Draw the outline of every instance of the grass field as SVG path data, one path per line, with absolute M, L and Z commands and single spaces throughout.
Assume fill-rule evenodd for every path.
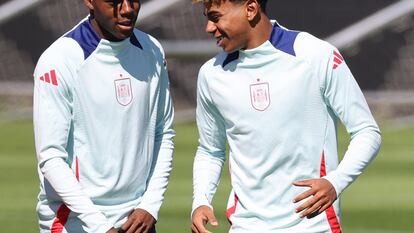
M 383 144 L 379 156 L 369 168 L 342 196 L 342 224 L 344 232 L 355 233 L 401 233 L 414 232 L 414 127 L 396 130 L 383 128 Z M 1 232 L 14 233 L 25 233 L 38 232 L 35 210 L 36 197 L 38 190 L 38 182 L 33 138 L 32 125 L 30 121 L 20 121 L 16 122 L 0 123 L 0 220 Z M 174 166 L 164 205 L 161 210 L 159 222 L 157 225 L 158 233 L 180 233 L 189 232 L 192 191 L 192 168 L 193 156 L 196 148 L 197 134 L 194 124 L 181 124 L 176 126 L 177 133 Z M 215 209 L 220 225 L 213 233 L 225 233 L 229 227 L 224 216 L 225 205 L 229 189 L 227 172 L 223 171 L 224 176 L 214 201 Z M 348 139 L 341 131 L 340 147 L 342 152 Z

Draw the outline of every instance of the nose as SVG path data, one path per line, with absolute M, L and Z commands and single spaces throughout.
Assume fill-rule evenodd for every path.
M 120 13 L 122 16 L 131 15 L 134 11 L 134 5 L 133 0 L 132 1 L 130 0 L 123 0 L 120 7 Z
M 214 33 L 217 29 L 217 28 L 214 22 L 213 22 L 209 20 L 208 19 L 205 30 L 207 33 L 211 33 L 214 34 Z

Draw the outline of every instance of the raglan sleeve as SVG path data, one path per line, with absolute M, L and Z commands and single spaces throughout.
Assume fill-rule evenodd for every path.
M 199 136 L 199 145 L 194 159 L 193 170 L 193 198 L 192 211 L 193 211 L 200 206 L 205 205 L 211 207 L 212 200 L 218 186 L 223 165 L 225 161 L 226 140 L 225 125 L 224 119 L 218 110 L 212 98 L 210 91 L 208 82 L 205 76 L 208 72 L 206 66 L 203 66 L 200 70 L 197 85 L 197 100 L 196 117 Z
M 68 153 L 67 149 L 69 136 L 72 129 L 72 118 L 73 100 L 71 88 L 71 70 L 62 60 L 60 56 L 55 53 L 49 52 L 45 52 L 41 57 L 35 69 L 34 76 L 34 102 L 33 115 L 35 143 L 39 171 L 42 175 L 42 182 L 47 190 L 52 189 L 57 196 L 57 200 L 62 200 L 65 205 L 83 222 L 85 229 L 89 232 L 105 232 L 113 226 L 107 222 L 106 218 L 97 208 L 83 191 L 81 186 L 78 182 L 74 171 L 67 162 L 68 160 Z
M 137 207 L 145 210 L 151 214 L 156 219 L 158 219 L 158 213 L 162 204 L 167 187 L 172 166 L 174 143 L 173 141 L 175 134 L 173 127 L 174 109 L 169 87 L 169 80 L 166 60 L 163 53 L 160 62 L 160 87 L 158 109 L 156 121 L 154 148 L 151 174 L 149 175 L 147 189 L 143 196 L 142 200 Z
M 372 115 L 362 92 L 346 63 L 344 59 L 337 49 L 331 46 L 328 61 L 326 67 L 326 74 L 322 82 L 322 88 L 325 101 L 328 106 L 344 125 L 351 138 L 351 140 L 343 158 L 336 170 L 329 173 L 324 178 L 331 182 L 335 189 L 338 196 L 356 179 L 376 156 L 379 150 L 381 142 L 381 134 L 379 128 Z

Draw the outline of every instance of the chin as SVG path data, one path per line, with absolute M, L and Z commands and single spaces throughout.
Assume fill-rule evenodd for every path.
M 114 31 L 113 35 L 120 40 L 123 40 L 130 37 L 133 34 L 134 28 L 127 29 L 123 29 L 123 30 L 119 28 L 118 30 L 114 30 L 113 33 Z
M 232 53 L 237 51 L 241 49 L 242 47 L 243 46 L 239 46 L 236 44 L 231 43 L 227 44 L 223 44 L 222 48 L 224 52 L 228 53 Z
M 119 33 L 116 37 L 117 39 L 121 41 L 122 40 L 124 40 L 128 38 L 132 35 L 132 31 L 129 33 Z
M 224 52 L 228 53 L 232 53 L 238 50 L 237 48 L 228 48 L 224 47 L 223 50 Z
M 126 31 L 121 32 L 122 37 L 124 37 L 124 39 L 130 37 L 133 33 L 133 28 L 132 30 Z

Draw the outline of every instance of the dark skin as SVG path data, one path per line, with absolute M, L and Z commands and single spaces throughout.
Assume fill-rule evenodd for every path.
M 227 1 L 223 1 L 219 4 L 213 3 L 205 3 L 204 13 L 208 19 L 205 30 L 210 34 L 217 39 L 218 46 L 222 47 L 224 51 L 228 53 L 242 49 L 252 49 L 257 47 L 264 43 L 270 36 L 272 29 L 272 25 L 266 15 L 261 10 L 259 3 L 255 0 L 249 0 L 243 3 L 239 3 Z
M 231 2 L 227 0 L 223 0 L 219 3 L 204 2 L 204 13 L 208 19 L 205 31 L 217 39 L 218 46 L 222 47 L 225 52 L 230 53 L 242 49 L 252 49 L 258 47 L 269 39 L 272 31 L 272 25 L 268 17 L 263 13 L 257 0 L 248 0 L 242 3 Z M 302 187 L 308 187 L 310 188 L 293 199 L 294 204 L 306 199 L 308 199 L 296 208 L 296 212 L 302 218 L 312 218 L 323 212 L 332 205 L 337 198 L 337 194 L 333 186 L 328 180 L 321 178 L 296 181 L 291 185 Z M 208 223 L 213 227 L 218 227 L 218 222 L 211 207 L 205 206 L 201 206 L 194 210 L 192 217 L 192 225 L 191 227 L 192 233 L 212 233 L 205 228 Z
M 139 0 L 84 0 L 84 3 L 90 11 L 90 21 L 93 28 L 101 38 L 111 41 L 121 41 L 128 38 L 132 35 L 139 11 L 141 5 Z M 126 222 L 121 227 L 119 232 L 134 233 L 148 233 L 152 228 L 156 222 L 155 218 L 149 213 L 143 209 L 135 209 L 130 214 Z M 107 233 L 119 233 L 115 228 L 111 228 Z
M 152 228 L 156 222 L 156 221 L 153 216 L 146 211 L 142 209 L 135 209 L 130 215 L 127 220 L 121 227 L 121 228 L 120 232 L 129 233 L 148 233 Z
M 107 40 L 112 41 L 121 41 L 128 38 L 132 35 L 135 24 L 141 5 L 139 0 L 84 0 L 85 5 L 89 8 L 91 17 L 90 16 L 90 21 L 93 27 L 100 37 Z
M 244 49 L 252 49 L 258 47 L 269 39 L 272 31 L 272 25 L 269 19 L 261 10 L 259 3 L 255 0 L 249 0 L 243 3 L 239 3 L 227 1 L 223 1 L 219 4 L 215 3 L 205 3 L 204 13 L 208 19 L 205 31 L 217 39 L 218 46 L 222 47 L 225 52 L 230 53 L 237 50 Z M 193 212 L 191 229 L 193 233 L 212 233 L 205 228 L 207 223 L 214 227 L 218 227 L 218 222 L 212 209 L 207 206 L 200 206 Z

